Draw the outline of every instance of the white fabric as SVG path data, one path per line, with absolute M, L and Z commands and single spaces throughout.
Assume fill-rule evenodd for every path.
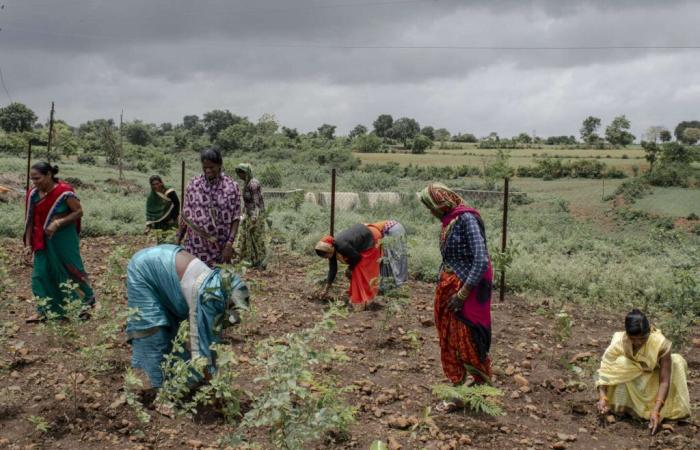
M 189 263 L 181 280 L 181 288 L 188 305 L 189 312 L 190 340 L 190 349 L 192 360 L 200 356 L 199 349 L 199 336 L 197 320 L 197 297 L 201 284 L 212 271 L 206 264 L 199 259 L 195 258 Z

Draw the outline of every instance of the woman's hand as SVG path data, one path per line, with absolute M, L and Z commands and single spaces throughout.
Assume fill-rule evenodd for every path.
M 655 410 L 650 413 L 649 428 L 651 429 L 651 433 L 653 436 L 656 432 L 662 420 L 658 411 Z
M 229 241 L 225 245 L 222 252 L 222 262 L 226 264 L 228 264 L 231 262 L 235 252 L 233 248 L 233 243 Z
M 31 266 L 33 262 L 33 252 L 31 247 L 27 246 L 28 247 L 24 247 L 23 257 L 24 259 L 24 263 L 29 266 Z
M 456 293 L 448 302 L 448 308 L 454 312 L 455 313 L 459 313 L 462 311 L 464 304 L 464 299 L 460 297 L 459 293 Z
M 605 415 L 610 411 L 607 401 L 607 398 L 603 397 L 601 397 L 597 403 L 598 414 Z
M 49 225 L 46 230 L 46 234 L 48 238 L 52 238 L 52 237 L 60 227 L 63 224 L 60 222 L 60 218 L 52 221 Z

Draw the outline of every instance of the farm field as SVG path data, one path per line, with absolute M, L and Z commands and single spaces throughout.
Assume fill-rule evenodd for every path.
M 308 448 L 367 449 L 376 438 L 391 443 L 394 449 L 550 448 L 562 441 L 566 448 L 692 448 L 700 443 L 697 422 L 673 423 L 673 427 L 650 438 L 645 423 L 623 418 L 611 424 L 599 422 L 594 406 L 593 374 L 613 332 L 621 329 L 626 310 L 647 303 L 653 320 L 674 342 L 689 362 L 691 398 L 696 409 L 700 395 L 700 333 L 691 315 L 675 316 L 671 305 L 686 301 L 685 286 L 675 281 L 684 274 L 698 279 L 693 265 L 700 237 L 681 229 L 662 229 L 649 220 L 626 221 L 616 214 L 614 202 L 603 200 L 603 179 L 541 179 L 515 177 L 510 186 L 527 194 L 531 203 L 510 205 L 509 245 L 516 249 L 507 277 L 508 293 L 503 304 L 494 296 L 494 340 L 492 351 L 497 386 L 505 394 L 499 401 L 506 415 L 493 417 L 470 413 L 440 415 L 425 409 L 437 403 L 431 387 L 444 382 L 432 310 L 435 277 L 440 263 L 437 224 L 411 195 L 401 204 L 336 212 L 336 229 L 367 220 L 394 218 L 405 224 L 409 236 L 411 281 L 399 297 L 380 297 L 380 309 L 338 317 L 323 346 L 347 354 L 347 362 L 317 364 L 314 373 L 334 380 L 346 402 L 356 410 L 346 438 L 313 442 Z M 194 418 L 167 418 L 147 408 L 151 422 L 144 426 L 124 400 L 124 373 L 131 359 L 121 328 L 107 337 L 107 353 L 87 357 L 77 348 L 65 347 L 44 327 L 23 322 L 35 310 L 29 285 L 31 270 L 19 257 L 23 209 L 19 196 L 14 202 L 0 204 L 0 247 L 6 257 L 0 268 L 8 271 L 5 300 L 0 307 L 0 338 L 5 342 L 0 353 L 0 447 L 93 448 L 217 448 L 237 431 L 214 408 L 204 406 Z M 267 271 L 249 270 L 244 276 L 251 286 L 255 311 L 240 328 L 227 331 L 225 342 L 237 357 L 236 385 L 243 390 L 242 413 L 248 411 L 262 387 L 255 379 L 263 374 L 255 346 L 267 338 L 279 343 L 317 323 L 329 305 L 310 299 L 315 280 L 324 275 L 327 265 L 312 254 L 313 243 L 328 229 L 328 209 L 290 199 L 269 202 L 273 246 Z M 82 251 L 101 305 L 85 329 L 85 343 L 104 342 L 104 333 L 126 309 L 122 272 L 131 253 L 155 242 L 155 236 L 144 236 L 143 216 L 148 174 L 129 170 L 120 183 L 113 168 L 81 165 L 67 158 L 60 162 L 61 176 L 74 180 L 85 211 Z M 486 223 L 491 251 L 500 247 L 501 202 L 478 204 Z M 0 158 L 0 183 L 22 188 L 25 163 L 19 158 Z M 664 214 L 683 212 L 698 190 L 656 190 L 670 207 Z M 272 449 L 262 428 L 242 432 L 248 441 Z M 401 179 L 394 191 L 413 193 L 425 181 Z M 448 181 L 452 186 L 472 186 L 484 181 L 478 177 Z M 179 189 L 178 167 L 174 164 L 165 182 Z M 605 180 L 605 194 L 609 194 L 625 180 Z M 196 159 L 189 158 L 187 178 L 198 173 Z M 564 312 L 571 319 L 565 334 L 558 318 Z M 318 190 L 328 190 L 326 179 L 308 185 Z M 351 191 L 345 179 L 340 176 L 338 190 Z M 46 423 L 47 432 L 36 428 L 39 419 Z M 342 283 L 336 283 L 335 296 L 340 296 Z
M 629 419 L 602 424 L 595 415 L 591 377 L 613 331 L 620 329 L 623 315 L 583 304 L 572 312 L 571 338 L 564 341 L 557 337 L 554 315 L 557 310 L 549 300 L 509 295 L 504 303 L 494 302 L 494 338 L 493 353 L 496 386 L 503 390 L 504 416 L 492 418 L 466 413 L 439 415 L 425 410 L 435 403 L 430 386 L 443 382 L 432 312 L 433 284 L 410 281 L 409 308 L 398 314 L 388 312 L 386 299 L 383 308 L 339 318 L 325 345 L 347 354 L 348 362 L 318 368 L 348 390 L 344 398 L 356 408 L 356 422 L 349 427 L 349 437 L 344 442 L 316 442 L 308 448 L 367 448 L 377 438 L 406 449 L 521 448 L 549 448 L 562 440 L 568 448 L 694 448 L 700 443 L 696 424 L 680 423 L 650 438 L 646 424 Z M 122 373 L 129 363 L 129 346 L 117 339 L 109 351 L 111 368 L 92 374 L 89 365 L 79 368 L 77 390 L 73 390 L 69 351 L 56 345 L 39 326 L 23 324 L 22 318 L 31 313 L 34 307 L 27 294 L 30 268 L 15 260 L 9 266 L 9 274 L 16 283 L 6 296 L 0 319 L 11 322 L 13 344 L 10 365 L 3 373 L 0 444 L 11 449 L 36 445 L 53 448 L 213 448 L 235 430 L 209 409 L 193 418 L 170 419 L 148 410 L 154 418 L 150 425 L 141 425 L 122 399 Z M 228 331 L 225 340 L 239 359 L 237 383 L 254 396 L 258 387 L 254 381 L 261 369 L 253 364 L 256 343 L 267 338 L 283 339 L 284 333 L 298 331 L 318 321 L 326 305 L 310 300 L 304 279 L 310 259 L 293 257 L 278 248 L 267 272 L 248 271 L 257 316 L 242 327 Z M 109 276 L 105 264 L 114 249 L 127 247 L 126 254 L 148 243 L 142 238 L 88 238 L 82 244 L 87 266 L 97 278 Z M 691 371 L 689 385 L 692 399 L 700 397 L 700 351 L 686 352 Z M 51 428 L 47 433 L 38 432 L 27 417 L 42 417 Z M 254 432 L 246 437 L 268 449 L 264 434 Z M 20 251 L 16 240 L 2 242 L 12 255 Z M 106 297 L 105 284 L 98 284 L 98 296 Z M 99 329 L 100 321 L 96 319 L 91 329 Z M 125 299 L 118 298 L 115 304 L 124 306 Z
M 643 211 L 653 214 L 672 217 L 687 217 L 692 214 L 700 215 L 700 189 L 693 190 L 676 188 L 655 188 L 652 194 L 641 199 L 635 203 L 635 207 Z
M 440 167 L 464 165 L 481 167 L 493 160 L 496 154 L 496 150 L 480 150 L 478 155 L 470 154 L 466 155 L 459 151 L 450 151 L 430 152 L 423 154 L 397 153 L 355 153 L 354 155 L 361 160 L 363 164 L 382 164 L 390 162 L 395 162 L 403 166 L 411 164 L 419 166 L 433 166 Z M 613 156 L 609 159 L 604 156 L 597 160 L 611 167 L 619 168 L 631 175 L 635 166 L 642 170 L 648 166 L 642 156 L 625 158 Z M 544 151 L 530 151 L 524 152 L 517 150 L 523 153 L 518 155 L 511 154 L 511 165 L 516 168 L 522 166 L 531 166 L 535 164 L 537 159 L 544 157 Z M 575 156 L 567 158 L 567 153 L 558 157 L 563 161 L 582 158 Z M 531 153 L 537 153 L 539 157 L 533 157 Z M 585 156 L 585 158 L 594 159 L 594 157 Z

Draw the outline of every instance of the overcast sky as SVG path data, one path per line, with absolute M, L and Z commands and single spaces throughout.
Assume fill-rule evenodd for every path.
M 183 115 L 224 108 L 255 121 L 262 113 L 273 113 L 281 124 L 308 131 L 324 123 L 336 124 L 342 134 L 360 122 L 368 126 L 381 113 L 416 118 L 420 124 L 485 135 L 494 130 L 504 137 L 524 131 L 544 135 L 577 134 L 583 119 L 590 114 L 601 118 L 605 124 L 618 114 L 627 114 L 638 137 L 650 125 L 673 127 L 681 120 L 700 119 L 700 49 L 584 49 L 580 47 L 667 47 L 700 46 L 700 1 L 599 0 L 585 1 L 561 0 L 45 0 L 0 0 L 0 64 L 6 89 L 0 88 L 0 106 L 12 100 L 26 103 L 45 121 L 52 100 L 56 102 L 57 117 L 75 125 L 99 117 L 117 118 L 123 107 L 126 120 L 140 119 L 150 122 L 180 122 Z

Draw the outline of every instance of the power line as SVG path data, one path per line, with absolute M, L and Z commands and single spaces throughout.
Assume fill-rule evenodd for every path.
M 7 88 L 5 83 L 4 78 L 1 67 L 0 68 L 0 82 L 2 85 L 5 92 L 11 103 L 13 102 L 13 100 Z
M 236 46 L 255 48 L 288 48 L 311 49 L 354 49 L 377 50 L 447 50 L 470 51 L 598 51 L 625 50 L 700 50 L 700 45 L 586 45 L 556 46 L 538 45 L 534 46 L 484 45 L 373 45 L 351 44 L 301 43 L 251 43 L 239 42 Z M 63 37 L 70 37 L 86 39 L 143 41 L 143 37 L 129 36 L 118 36 L 57 32 L 3 27 L 4 30 L 33 34 L 40 34 Z M 221 46 L 231 47 L 228 43 L 205 41 L 199 41 L 195 44 L 191 43 L 185 45 L 202 47 Z

